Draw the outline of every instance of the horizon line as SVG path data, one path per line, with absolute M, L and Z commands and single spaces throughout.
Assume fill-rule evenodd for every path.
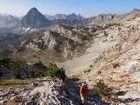
M 136 8 L 134 8 L 131 10 L 127 12 L 115 13 L 110 13 L 112 12 L 108 13 L 110 12 L 106 13 L 108 12 L 100 13 L 95 14 L 97 15 L 85 16 L 80 13 L 70 12 L 72 13 L 54 13 L 56 14 L 45 13 L 45 14 L 40 11 L 37 7 L 33 7 L 29 9 L 26 13 L 26 14 L 22 15 L 18 16 L 20 15 L 6 13 L 0 13 L 0 15 L 9 15 L 19 18 L 23 17 L 28 13 L 31 9 L 36 8 L 41 14 L 46 15 L 54 16 L 58 14 L 69 15 L 69 14 L 73 14 L 73 13 L 77 15 L 79 15 L 79 13 L 82 17 L 87 18 L 89 18 L 100 15 L 107 14 L 113 14 L 111 15 L 118 14 L 116 15 L 126 14 L 130 12 L 136 10 L 134 9 L 139 10 L 140 10 L 140 9 Z

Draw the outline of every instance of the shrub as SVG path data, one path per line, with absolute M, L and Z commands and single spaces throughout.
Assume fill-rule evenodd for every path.
M 107 95 L 107 93 L 111 91 L 111 88 L 110 88 L 105 84 L 103 80 L 101 80 L 94 85 L 94 90 L 93 88 L 94 93 L 101 97 L 101 96 L 106 95 Z
M 99 71 L 96 73 L 100 74 L 103 72 Z
M 87 72 L 90 72 L 91 70 L 92 69 L 88 69 Z
M 8 56 L 9 59 L 17 61 L 22 63 L 26 63 L 26 60 L 22 57 L 15 54 Z
M 38 61 L 38 62 L 34 64 L 34 66 L 38 67 L 41 68 L 39 67 L 44 67 L 44 66 L 41 60 Z
M 90 68 L 94 67 L 92 66 L 94 65 L 90 65 Z
M 4 75 L 3 74 L 2 70 L 0 70 L 0 76 Z
M 8 55 L 1 54 L 0 55 L 0 60 L 7 61 L 11 59 L 7 56 Z
M 0 60 L 2 60 L 6 58 L 7 57 L 3 54 L 0 54 Z
M 37 73 L 37 77 L 45 77 L 45 73 L 42 71 L 41 71 Z
M 119 63 L 114 63 L 112 64 L 113 68 L 115 68 L 119 67 Z
M 28 78 L 34 78 L 35 77 L 34 72 L 33 70 L 28 70 L 26 73 Z
M 20 79 L 20 74 L 19 70 L 14 69 L 13 71 L 12 69 L 11 75 L 12 79 Z
M 59 68 L 58 68 L 56 64 L 52 63 L 50 63 L 47 70 L 46 75 L 47 76 L 56 77 L 60 77 L 63 81 L 65 79 L 66 75 L 65 76 L 65 72 L 62 67 L 61 69 Z

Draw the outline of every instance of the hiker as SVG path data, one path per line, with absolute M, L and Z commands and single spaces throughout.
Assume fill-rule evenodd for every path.
M 82 86 L 80 88 L 80 93 L 82 105 L 84 105 L 85 99 L 86 93 L 87 95 L 88 88 L 86 83 L 82 83 Z

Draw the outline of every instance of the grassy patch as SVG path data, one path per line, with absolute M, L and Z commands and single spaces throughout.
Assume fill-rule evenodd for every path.
M 119 91 L 120 89 L 121 88 L 114 86 L 109 87 L 113 90 L 111 91 Z

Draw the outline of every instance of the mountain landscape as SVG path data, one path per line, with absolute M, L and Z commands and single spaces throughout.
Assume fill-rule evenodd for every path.
M 30 9 L 24 17 L 20 19 L 17 17 L 10 15 L 6 15 L 0 14 L 0 105 L 10 105 L 8 104 L 17 105 L 81 105 L 79 92 L 79 88 L 84 81 L 88 84 L 88 92 L 86 98 L 85 105 L 139 105 L 140 103 L 140 49 L 140 9 L 135 9 L 128 13 L 120 14 L 101 14 L 89 18 L 85 18 L 79 14 L 71 13 L 73 14 L 68 14 L 44 15 L 35 7 Z

